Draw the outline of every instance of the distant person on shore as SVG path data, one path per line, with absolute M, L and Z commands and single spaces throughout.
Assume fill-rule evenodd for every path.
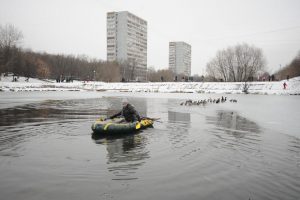
M 131 105 L 128 101 L 128 99 L 124 98 L 122 101 L 122 105 L 123 107 L 121 111 L 110 117 L 107 119 L 112 119 L 119 116 L 123 116 L 125 118 L 126 122 L 133 122 L 142 120 L 140 118 L 140 116 L 138 112 L 137 112 L 133 105 Z
M 287 87 L 287 85 L 285 81 L 283 84 L 283 89 L 286 89 Z

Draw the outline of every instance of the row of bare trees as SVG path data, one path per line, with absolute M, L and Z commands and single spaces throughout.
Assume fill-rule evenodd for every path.
M 264 69 L 265 65 L 265 60 L 261 49 L 257 48 L 253 46 L 249 46 L 248 44 L 244 44 L 240 45 L 237 45 L 217 52 L 216 56 L 208 63 L 206 69 L 209 76 L 216 80 L 221 80 L 225 81 L 238 82 L 251 80 L 256 76 L 257 72 Z
M 147 74 L 148 81 L 153 82 L 170 82 L 174 81 L 174 74 L 171 70 L 167 69 L 157 70 L 157 71 L 153 68 L 149 68 Z
M 283 68 L 278 71 L 275 75 L 277 77 L 281 80 L 283 79 L 287 79 L 295 77 L 300 76 L 300 50 L 297 55 L 292 61 L 292 62 Z
M 55 55 L 44 53 L 38 53 L 23 49 L 20 47 L 23 37 L 23 33 L 12 25 L 0 26 L 0 74 L 11 72 L 18 76 L 58 79 L 60 81 L 67 79 L 93 80 L 111 82 L 118 82 L 122 80 L 135 80 L 140 70 L 134 61 L 117 63 L 118 62 L 108 62 L 95 59 L 91 59 L 85 56 L 63 55 Z M 264 71 L 265 63 L 265 59 L 261 49 L 247 44 L 240 44 L 217 52 L 216 56 L 208 63 L 206 69 L 208 76 L 204 77 L 195 76 L 191 79 L 182 75 L 176 75 L 169 69 L 157 70 L 150 68 L 147 71 L 146 80 L 153 82 L 188 81 L 229 81 L 246 82 L 256 78 L 258 72 Z M 300 51 L 296 58 L 287 66 L 274 75 L 280 78 L 300 76 Z
M 38 53 L 30 51 L 25 51 L 14 47 L 13 52 L 14 56 L 10 58 L 10 62 L 7 63 L 1 66 L 1 73 L 10 72 L 16 75 L 21 76 L 30 77 L 34 77 L 46 79 L 60 79 L 60 81 L 73 80 L 75 79 L 80 80 L 84 80 L 88 81 L 93 80 L 111 82 L 117 82 L 121 80 L 120 71 L 120 67 L 118 63 L 114 62 L 108 62 L 97 60 L 90 60 L 84 56 L 62 55 L 55 55 L 44 53 Z
M 85 80 L 95 80 L 111 82 L 119 81 L 121 80 L 120 69 L 121 68 L 119 64 L 115 62 L 107 62 L 89 58 L 85 56 L 61 55 L 53 55 L 45 53 L 38 53 L 20 48 L 20 43 L 22 42 L 23 36 L 22 32 L 10 24 L 2 26 L 0 24 L 0 74 L 6 74 L 9 72 L 19 76 L 44 78 L 59 79 L 59 81 L 76 79 Z
M 20 55 L 20 51 L 17 47 L 22 40 L 23 38 L 22 32 L 15 28 L 14 26 L 8 24 L 4 26 L 0 26 L 0 73 L 6 72 L 10 70 L 12 71 L 15 70 L 16 66 L 17 59 Z
M 67 81 L 75 79 L 86 80 L 93 80 L 110 82 L 129 81 L 133 81 L 143 73 L 145 72 L 147 81 L 155 82 L 188 81 L 187 77 L 180 75 L 175 75 L 171 70 L 165 69 L 161 70 L 149 69 L 146 73 L 145 69 L 139 69 L 135 60 L 124 61 L 119 63 L 115 62 L 106 62 L 94 59 L 90 59 L 85 56 L 63 55 L 55 55 L 44 53 L 40 53 L 34 52 L 20 48 L 19 45 L 22 42 L 23 36 L 21 31 L 11 25 L 6 25 L 4 26 L 0 26 L 0 74 L 11 72 L 14 74 L 19 76 L 56 79 L 58 81 Z
M 76 79 L 83 80 L 93 80 L 109 82 L 130 81 L 135 80 L 140 74 L 137 73 L 144 73 L 137 66 L 136 61 L 112 62 L 107 62 L 89 58 L 85 56 L 63 55 L 55 55 L 44 53 L 40 53 L 34 52 L 20 48 L 19 45 L 22 42 L 23 36 L 21 31 L 11 25 L 7 25 L 3 26 L 0 26 L 0 74 L 11 72 L 14 74 L 19 76 L 56 79 L 58 82 Z M 167 81 L 174 81 L 175 75 L 169 70 L 157 70 L 151 69 L 147 71 L 146 80 L 154 82 Z

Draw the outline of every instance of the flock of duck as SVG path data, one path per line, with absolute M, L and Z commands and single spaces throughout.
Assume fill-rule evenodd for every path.
M 200 105 L 206 105 L 208 103 L 214 103 L 218 104 L 219 103 L 223 103 L 227 101 L 227 97 L 223 97 L 223 96 L 220 98 L 214 99 L 210 98 L 202 100 L 194 101 L 191 100 L 191 99 L 184 101 L 186 102 L 181 102 L 180 105 L 183 106 Z M 237 100 L 235 99 L 230 99 L 229 102 L 236 103 L 237 103 Z

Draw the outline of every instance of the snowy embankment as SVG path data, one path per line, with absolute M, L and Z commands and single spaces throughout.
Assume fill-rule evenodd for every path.
M 12 82 L 12 77 L 1 77 L 0 86 L 0 91 L 105 91 L 128 92 L 146 92 L 169 93 L 214 93 L 239 94 L 243 93 L 245 82 L 174 82 L 144 83 L 116 83 L 94 82 L 85 82 L 75 81 L 71 83 L 57 83 L 52 80 L 47 80 L 29 79 L 27 83 L 24 77 L 20 77 L 17 82 Z M 253 94 L 276 94 L 283 95 L 287 94 L 294 95 L 300 95 L 300 76 L 287 81 L 261 82 L 248 82 L 248 93 Z M 287 88 L 283 90 L 283 83 L 287 82 Z

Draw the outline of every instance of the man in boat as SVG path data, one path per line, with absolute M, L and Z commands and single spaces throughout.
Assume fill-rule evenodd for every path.
M 122 101 L 122 105 L 123 107 L 121 111 L 110 117 L 108 118 L 111 119 L 112 119 L 119 116 L 123 116 L 127 122 L 129 122 L 140 121 L 141 119 L 139 114 L 136 110 L 133 105 L 130 104 L 126 98 L 125 97 Z

